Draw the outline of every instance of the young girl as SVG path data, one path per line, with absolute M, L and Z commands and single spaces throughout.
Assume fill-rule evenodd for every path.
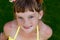
M 43 0 L 17 0 L 15 1 L 14 2 L 14 9 L 15 19 L 14 20 L 9 22 L 5 24 L 4 28 L 4 32 L 7 37 L 8 40 L 47 40 L 51 37 L 52 33 L 52 30 L 49 26 L 42 22 L 41 17 L 42 19 L 43 14 L 43 10 L 41 9 L 42 7 L 41 1 Z

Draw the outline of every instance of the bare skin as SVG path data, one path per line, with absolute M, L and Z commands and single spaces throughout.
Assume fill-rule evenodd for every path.
M 18 34 L 16 40 L 28 40 L 29 39 L 29 40 L 36 40 L 37 38 L 36 37 L 38 36 L 36 34 L 37 34 L 36 27 L 38 25 L 39 28 L 39 33 L 40 33 L 40 40 L 48 40 L 51 36 L 52 35 L 52 29 L 48 25 L 44 24 L 41 20 L 42 17 L 43 15 L 43 11 L 42 10 L 39 13 L 35 11 L 34 12 L 32 12 L 28 10 L 23 13 L 22 12 L 18 13 L 16 12 L 16 17 L 18 18 L 14 20 L 7 23 L 6 23 L 4 27 L 4 33 L 5 33 L 5 35 L 7 36 L 7 38 L 10 36 L 11 37 L 14 38 L 15 35 L 17 30 L 17 31 L 18 25 L 19 24 L 20 27 L 20 30 Z M 28 29 L 26 29 L 27 27 Z M 30 13 L 28 14 L 28 13 Z M 17 24 L 17 23 L 19 23 Z M 4 36 L 3 37 L 4 37 Z
M 39 22 L 40 32 L 40 40 L 47 40 L 51 37 L 52 33 L 52 29 L 47 25 L 45 24 L 41 21 Z M 8 37 L 9 35 L 13 38 L 16 32 L 17 28 L 18 28 L 15 20 L 10 22 L 9 21 L 6 25 L 5 23 L 4 30 L 5 33 Z M 18 35 L 17 36 L 16 40 L 29 40 L 27 39 L 32 40 L 36 40 L 36 30 L 35 30 L 28 34 L 25 33 L 21 30 L 20 30 Z
M 7 40 L 7 38 L 4 33 L 0 33 L 0 40 Z

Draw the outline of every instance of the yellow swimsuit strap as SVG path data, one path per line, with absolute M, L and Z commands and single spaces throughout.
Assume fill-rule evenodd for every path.
M 15 40 L 18 34 L 20 27 L 21 26 L 19 26 L 15 35 L 14 38 L 11 38 L 10 35 L 8 40 Z M 37 25 L 37 40 L 39 40 L 39 29 Z
M 19 26 L 15 35 L 14 38 L 11 38 L 10 35 L 8 40 L 15 40 L 18 34 L 20 27 L 21 26 Z
M 39 34 L 39 27 L 37 25 L 37 40 L 40 40 L 39 37 L 40 39 Z
M 19 32 L 20 26 L 19 26 L 16 33 L 14 37 L 15 40 Z

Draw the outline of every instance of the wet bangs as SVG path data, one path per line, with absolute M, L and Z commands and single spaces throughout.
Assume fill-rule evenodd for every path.
M 23 0 L 25 1 L 21 0 L 20 0 L 16 1 L 16 2 L 14 6 L 14 10 L 15 14 L 17 11 L 17 13 L 22 12 L 24 12 L 28 9 L 30 11 L 34 12 L 34 10 L 38 12 L 41 10 L 41 5 L 39 4 L 37 4 L 37 2 L 33 0 Z
M 37 13 L 38 12 L 42 9 L 40 9 L 36 7 L 15 7 L 14 10 L 14 12 L 20 13 L 18 12 L 24 12 L 28 10 L 34 12 L 34 9 Z

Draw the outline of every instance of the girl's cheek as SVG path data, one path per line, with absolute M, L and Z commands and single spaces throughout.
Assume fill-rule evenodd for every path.
M 23 20 L 18 19 L 20 20 L 18 20 L 19 24 L 23 25 L 21 24 L 23 24 Z
M 38 22 L 37 18 L 36 20 L 35 18 L 32 23 L 34 24 L 32 25 L 36 25 Z

